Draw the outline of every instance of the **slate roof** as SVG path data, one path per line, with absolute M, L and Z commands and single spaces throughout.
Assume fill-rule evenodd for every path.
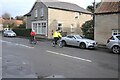
M 75 4 L 66 2 L 42 2 L 49 8 L 50 7 L 51 8 L 55 8 L 68 10 L 80 12 L 87 13 L 92 13 L 83 8 Z
M 42 0 L 37 0 L 30 12 L 24 16 L 30 16 L 31 14 L 30 13 L 34 7 L 37 2 L 42 2 L 45 6 L 46 4 L 46 7 L 50 8 L 59 9 L 73 11 L 80 12 L 88 14 L 92 14 L 92 13 L 81 7 L 75 4 L 71 3 L 58 1 L 54 0 L 55 1 L 44 0 L 46 1 Z

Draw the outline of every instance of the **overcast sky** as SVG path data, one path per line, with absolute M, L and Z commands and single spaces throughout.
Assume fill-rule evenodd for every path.
M 31 8 L 32 8 L 34 3 L 35 3 L 36 0 L 0 0 L 0 17 L 3 13 L 7 12 L 10 13 L 12 17 L 23 15 L 29 12 Z M 94 0 L 58 0 L 60 1 L 64 1 L 77 4 L 78 5 L 81 7 L 85 8 L 89 5 L 91 5 Z M 96 2 L 100 2 L 102 0 L 96 0 Z

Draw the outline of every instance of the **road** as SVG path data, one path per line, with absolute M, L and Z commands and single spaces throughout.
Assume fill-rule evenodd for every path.
M 2 42 L 0 42 L 0 80 L 2 79 Z M 2 39 L 2 35 L 0 33 L 0 39 Z
M 37 45 L 33 46 L 30 45 L 28 40 L 27 39 L 19 38 L 9 38 L 3 37 L 1 41 L 0 39 L 0 42 L 2 42 L 2 57 L 3 65 L 2 63 L 3 74 L 3 78 L 22 78 L 29 77 L 33 78 L 37 76 L 42 77 L 53 77 L 55 76 L 63 78 L 118 78 L 118 56 L 119 55 L 110 53 L 108 50 L 104 49 L 91 50 L 85 49 L 80 49 L 75 47 L 71 47 L 69 46 L 61 48 L 57 46 L 56 47 L 52 47 L 50 41 L 43 41 L 43 40 L 38 42 Z

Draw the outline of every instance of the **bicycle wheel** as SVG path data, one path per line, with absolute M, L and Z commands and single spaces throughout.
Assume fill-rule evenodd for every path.
M 59 45 L 59 47 L 62 48 L 63 46 L 62 42 L 60 40 Z
M 53 41 L 52 44 L 53 47 L 55 47 L 55 41 Z

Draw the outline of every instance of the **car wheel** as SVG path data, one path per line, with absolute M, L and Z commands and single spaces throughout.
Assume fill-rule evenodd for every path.
M 86 44 L 82 42 L 81 44 L 80 42 L 80 47 L 81 49 L 85 49 L 86 48 Z
M 68 45 L 66 43 L 66 41 L 62 41 L 62 45 L 64 46 Z
M 4 34 L 4 37 L 7 37 L 7 34 Z
M 116 54 L 120 53 L 120 47 L 118 46 L 113 46 L 112 48 L 112 52 Z

